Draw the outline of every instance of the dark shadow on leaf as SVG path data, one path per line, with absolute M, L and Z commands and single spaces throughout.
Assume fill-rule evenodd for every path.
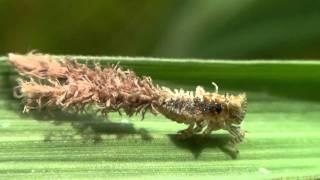
M 181 139 L 175 134 L 172 134 L 168 135 L 171 141 L 179 148 L 186 149 L 190 151 L 193 155 L 196 160 L 200 157 L 202 151 L 207 148 L 215 149 L 219 149 L 224 153 L 231 157 L 232 159 L 236 159 L 239 153 L 238 149 L 233 145 L 230 144 L 230 138 L 231 137 L 226 134 L 217 134 L 204 137 L 205 136 L 198 135 L 194 135 L 190 137 L 185 139 Z
M 57 138 L 67 140 L 74 139 L 74 137 L 79 135 L 84 141 L 93 141 L 96 143 L 103 141 L 103 135 L 115 135 L 119 139 L 128 136 L 139 136 L 142 140 L 147 141 L 153 140 L 151 136 L 148 131 L 142 128 L 135 128 L 132 123 L 113 122 L 106 118 L 95 114 L 88 114 L 86 113 L 82 114 L 78 113 L 66 112 L 60 110 L 50 111 L 46 110 L 38 111 L 35 110 L 25 114 L 20 113 L 22 117 L 31 117 L 39 121 L 47 121 L 51 122 L 56 125 L 60 125 L 62 124 L 69 123 L 75 131 L 73 134 L 68 133 L 66 134 L 51 132 L 45 136 L 45 141 L 49 141 Z
M 135 126 L 131 123 L 113 122 L 106 118 L 95 114 L 86 113 L 82 114 L 76 113 L 66 112 L 58 110 L 54 111 L 42 111 L 34 111 L 22 116 L 30 116 L 35 119 L 41 121 L 52 121 L 55 125 L 59 125 L 65 123 L 70 123 L 75 132 L 73 135 L 74 136 L 80 135 L 84 141 L 93 141 L 96 143 L 103 141 L 103 135 L 115 135 L 119 139 L 128 136 L 139 136 L 143 140 L 148 141 L 152 140 L 152 136 L 148 132 L 148 131 L 142 128 L 139 129 L 134 127 Z M 46 136 L 45 140 L 48 141 L 58 134 L 52 133 L 51 132 L 52 136 L 50 138 L 50 134 Z M 67 136 L 71 135 L 60 136 L 62 137 L 66 137 L 66 139 L 71 139 Z

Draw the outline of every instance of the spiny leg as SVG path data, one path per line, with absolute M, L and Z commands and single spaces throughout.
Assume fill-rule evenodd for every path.
M 244 140 L 245 132 L 242 130 L 241 130 L 240 126 L 232 125 L 228 125 L 225 127 L 225 131 L 226 129 L 233 137 L 231 141 L 232 144 L 237 144 L 241 142 L 242 142 L 243 138 Z
M 193 129 L 193 133 L 198 133 L 202 131 L 203 131 L 204 127 L 207 126 L 207 122 L 202 120 L 201 121 L 197 121 L 196 124 L 196 125 Z
M 184 139 L 192 136 L 194 132 L 193 130 L 195 125 L 195 122 L 190 122 L 188 128 L 187 128 L 183 130 L 178 131 L 177 137 L 180 139 Z
M 209 136 L 214 129 L 215 129 L 214 126 L 208 125 L 204 131 L 202 132 L 202 136 Z
M 217 130 L 221 129 L 222 128 L 222 124 L 218 122 L 209 121 L 208 125 L 205 130 L 204 130 L 202 134 L 203 136 L 207 136 L 210 135 L 211 132 Z

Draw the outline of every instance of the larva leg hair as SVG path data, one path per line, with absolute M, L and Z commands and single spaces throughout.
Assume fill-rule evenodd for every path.
M 182 89 L 172 89 L 154 84 L 150 77 L 139 77 L 133 71 L 127 70 L 122 70 L 118 65 L 114 65 L 103 68 L 98 64 L 91 68 L 86 64 L 80 64 L 75 59 L 64 57 L 59 57 L 41 54 L 30 53 L 26 55 L 9 54 L 9 61 L 25 79 L 19 82 L 19 88 L 20 92 L 15 95 L 24 99 L 26 103 L 24 111 L 27 111 L 32 108 L 59 108 L 67 110 L 72 109 L 85 112 L 88 107 L 96 108 L 97 111 L 105 115 L 109 112 L 124 112 L 129 116 L 136 114 L 141 114 L 143 119 L 145 112 L 150 112 L 154 114 L 160 113 L 170 120 L 188 125 L 187 129 L 178 132 L 180 137 L 189 137 L 194 134 L 199 133 L 207 135 L 216 130 L 223 129 L 229 132 L 233 137 L 233 141 L 238 144 L 244 138 L 244 134 L 240 127 L 246 113 L 247 101 L 245 94 L 233 95 L 227 93 L 223 95 L 218 94 L 218 84 L 212 83 L 216 89 L 212 92 L 205 91 L 202 87 L 198 86 L 195 91 L 186 91 Z M 42 82 L 45 84 L 38 83 L 38 80 Z M 33 78 L 37 81 L 29 80 Z
M 226 129 L 232 136 L 232 138 L 231 143 L 236 144 L 237 144 L 243 141 L 244 135 L 245 137 L 245 132 L 242 130 L 241 129 L 239 126 L 231 125 L 229 127 L 229 125 L 225 127 L 225 131 Z

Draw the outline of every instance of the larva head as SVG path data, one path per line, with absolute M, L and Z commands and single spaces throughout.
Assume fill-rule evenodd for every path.
M 209 118 L 211 117 L 215 118 L 218 116 L 223 119 L 225 119 L 225 123 L 230 124 L 240 124 L 244 118 L 246 111 L 247 103 L 246 96 L 245 94 L 241 94 L 237 96 L 232 95 L 228 95 L 222 96 L 216 93 L 209 93 L 211 94 L 204 95 L 203 98 L 205 107 L 204 110 Z
M 230 124 L 240 124 L 244 118 L 246 113 L 247 107 L 247 101 L 246 96 L 245 94 L 241 94 L 237 96 L 230 95 L 232 96 L 227 97 L 227 101 L 228 114 L 229 118 L 227 119 L 227 123 Z

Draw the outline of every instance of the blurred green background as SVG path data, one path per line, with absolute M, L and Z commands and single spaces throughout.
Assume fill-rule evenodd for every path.
M 139 56 L 176 57 L 231 59 L 320 59 L 320 1 L 314 0 L 267 0 L 263 1 L 251 0 L 160 0 L 153 1 L 147 0 L 97 0 L 93 1 L 85 0 L 49 0 L 45 1 L 35 0 L 0 0 L 0 54 L 4 55 L 10 52 L 24 53 L 35 49 L 42 52 L 60 54 L 79 54 Z

